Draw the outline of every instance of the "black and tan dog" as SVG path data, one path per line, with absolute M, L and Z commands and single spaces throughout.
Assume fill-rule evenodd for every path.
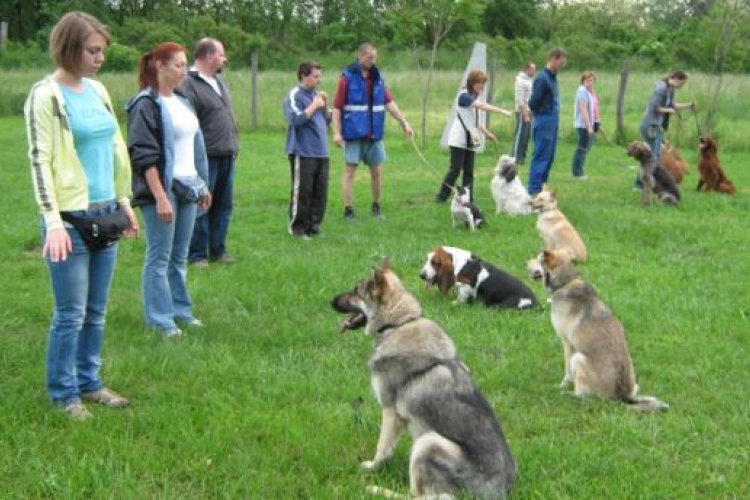
M 642 191 L 642 202 L 650 205 L 651 193 L 655 193 L 660 201 L 666 204 L 678 205 L 681 198 L 678 186 L 671 174 L 666 170 L 654 156 L 649 146 L 644 142 L 637 141 L 629 144 L 627 150 L 627 154 L 639 161 L 641 168 L 641 173 L 643 186 Z
M 367 471 L 379 467 L 391 456 L 403 431 L 408 429 L 413 439 L 409 466 L 411 498 L 428 499 L 450 499 L 452 493 L 464 490 L 481 499 L 504 499 L 512 487 L 516 471 L 515 463 L 494 411 L 470 377 L 468 369 L 460 360 L 451 338 L 433 321 L 423 316 L 421 307 L 416 298 L 404 288 L 396 275 L 385 261 L 382 266 L 348 292 L 337 295 L 331 302 L 335 311 L 351 314 L 342 326 L 345 330 L 361 328 L 374 339 L 374 351 L 369 361 L 372 388 L 382 409 L 382 424 L 374 458 L 361 464 Z M 394 498 L 403 497 L 381 487 L 370 487 L 370 492 Z
M 622 401 L 631 407 L 643 411 L 658 411 L 668 408 L 667 404 L 652 396 L 639 396 L 634 367 L 628 349 L 624 329 L 615 316 L 600 299 L 592 286 L 583 280 L 565 255 L 558 252 L 545 251 L 539 256 L 545 286 L 552 297 L 551 315 L 552 323 L 563 345 L 565 369 L 561 389 L 573 383 L 575 395 L 580 397 L 591 396 Z

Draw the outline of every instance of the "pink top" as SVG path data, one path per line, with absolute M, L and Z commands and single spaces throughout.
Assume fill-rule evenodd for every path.
M 597 95 L 592 91 L 588 93 L 591 97 L 593 112 L 593 123 L 601 123 L 600 114 L 599 101 Z

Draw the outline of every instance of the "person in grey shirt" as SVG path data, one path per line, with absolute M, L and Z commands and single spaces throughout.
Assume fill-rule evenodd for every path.
M 660 161 L 661 155 L 661 148 L 664 133 L 668 125 L 668 117 L 682 109 L 695 109 L 695 103 L 675 104 L 674 99 L 675 91 L 683 87 L 687 80 L 687 74 L 682 71 L 675 71 L 669 76 L 656 82 L 640 125 L 640 131 L 644 140 L 649 146 L 655 158 Z M 641 189 L 641 180 L 637 178 L 636 187 Z
M 204 136 L 209 165 L 209 188 L 213 197 L 213 203 L 208 211 L 199 211 L 196 217 L 188 259 L 196 267 L 208 267 L 209 260 L 226 264 L 234 263 L 234 259 L 227 250 L 226 241 L 233 208 L 233 191 L 235 164 L 238 148 L 238 129 L 232 109 L 232 97 L 225 81 L 218 76 L 227 62 L 222 42 L 211 38 L 203 38 L 196 45 L 194 52 L 195 65 L 190 70 L 181 89 L 193 104 Z

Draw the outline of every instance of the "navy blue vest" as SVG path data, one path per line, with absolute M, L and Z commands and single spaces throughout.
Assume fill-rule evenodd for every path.
M 346 102 L 343 109 L 343 118 L 342 133 L 344 140 L 354 140 L 365 139 L 382 140 L 384 133 L 385 111 L 385 85 L 375 65 L 369 71 L 373 78 L 371 100 L 367 95 L 367 83 L 362 74 L 362 67 L 357 63 L 344 68 L 343 74 L 347 79 L 347 89 Z

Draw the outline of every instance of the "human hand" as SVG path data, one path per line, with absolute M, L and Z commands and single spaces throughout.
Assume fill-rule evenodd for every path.
M 408 122 L 404 122 L 403 126 L 402 127 L 406 136 L 410 139 L 414 136 L 414 132 Z
M 173 219 L 173 212 L 171 204 L 167 196 L 165 194 L 162 198 L 157 198 L 156 203 L 156 207 L 157 215 L 161 221 L 166 222 L 171 222 Z
M 124 237 L 130 237 L 137 238 L 139 234 L 139 223 L 134 211 L 130 205 L 125 205 L 120 208 L 124 210 L 127 217 L 130 223 L 128 228 L 123 233 Z
M 72 252 L 72 242 L 67 231 L 64 227 L 47 231 L 44 245 L 42 251 L 42 258 L 48 257 L 53 263 L 66 260 L 69 253 Z
M 202 210 L 208 210 L 210 207 L 212 202 L 212 198 L 211 193 L 207 191 L 205 195 L 198 201 L 198 207 Z
M 334 144 L 338 147 L 340 148 L 344 145 L 344 141 L 341 134 L 339 133 L 335 133 L 333 139 Z

